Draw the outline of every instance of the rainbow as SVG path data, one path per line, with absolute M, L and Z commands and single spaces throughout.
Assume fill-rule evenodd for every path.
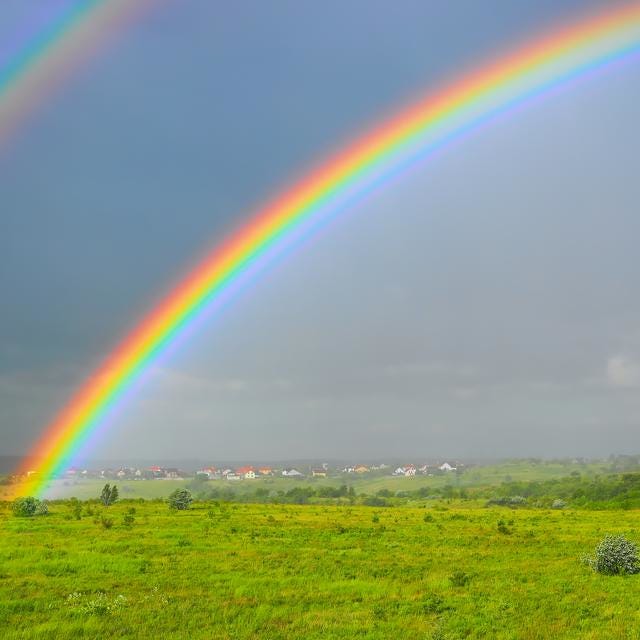
M 49 13 L 47 24 L 35 33 L 16 34 L 17 45 L 12 55 L 0 67 L 0 142 L 6 142 L 32 112 L 72 74 L 75 70 L 89 59 L 91 54 L 99 50 L 101 46 L 151 7 L 151 0 L 82 0 L 73 2 L 64 10 L 45 6 L 40 9 Z
M 578 78 L 640 53 L 640 3 L 616 7 L 559 29 L 484 66 L 416 102 L 348 146 L 261 209 L 249 222 L 209 255 L 137 326 L 83 385 L 49 425 L 29 458 L 37 461 L 33 483 L 16 484 L 19 492 L 41 495 L 51 477 L 62 471 L 98 431 L 97 427 L 122 400 L 147 367 L 208 313 L 222 304 L 234 292 L 319 225 L 420 160 L 503 113 Z

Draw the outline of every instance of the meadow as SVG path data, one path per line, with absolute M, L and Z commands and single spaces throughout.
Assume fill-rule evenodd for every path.
M 355 505 L 299 505 L 196 502 L 186 511 L 171 511 L 163 501 L 123 500 L 107 508 L 95 502 L 60 501 L 51 503 L 49 516 L 15 518 L 6 502 L 0 504 L 0 625 L 3 638 L 179 638 L 190 639 L 393 638 L 440 639 L 477 638 L 532 639 L 545 638 L 616 639 L 640 637 L 640 576 L 604 576 L 594 573 L 579 560 L 607 533 L 623 533 L 633 540 L 640 541 L 640 512 L 634 509 L 607 511 L 489 507 L 478 501 L 434 501 L 415 506 L 375 508 Z

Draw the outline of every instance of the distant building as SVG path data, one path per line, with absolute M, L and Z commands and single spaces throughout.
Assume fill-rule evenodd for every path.
M 209 479 L 210 480 L 214 478 L 218 475 L 215 467 L 205 467 L 196 471 L 196 477 Z
M 289 477 L 304 477 L 303 474 L 296 469 L 294 468 L 290 468 L 292 469 L 284 469 L 282 472 L 282 476 Z
M 356 465 L 354 469 L 354 472 L 357 473 L 364 473 L 369 472 L 369 468 L 367 466 L 363 465 Z
M 448 472 L 455 471 L 456 467 L 451 466 L 448 462 L 445 462 L 438 468 L 442 471 Z
M 323 468 L 319 468 L 321 469 L 312 469 L 312 477 L 327 477 L 327 470 Z
M 272 476 L 273 474 L 273 469 L 269 467 L 262 467 L 258 469 L 258 474 L 261 476 Z

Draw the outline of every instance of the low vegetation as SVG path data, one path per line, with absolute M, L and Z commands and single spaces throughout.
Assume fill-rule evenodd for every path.
M 607 535 L 596 547 L 593 556 L 586 556 L 584 559 L 585 563 L 597 572 L 606 575 L 613 575 L 624 574 L 629 575 L 639 573 L 640 569 L 637 545 L 629 540 L 623 535 Z
M 459 474 L 434 479 L 358 479 L 358 484 L 299 481 L 255 481 L 232 486 L 224 482 L 140 482 L 135 487 L 156 492 L 152 500 L 130 499 L 126 486 L 93 484 L 92 500 L 67 499 L 45 502 L 30 498 L 0 503 L 0 626 L 3 638 L 170 638 L 209 639 L 369 638 L 382 640 L 400 636 L 423 640 L 475 638 L 522 639 L 564 638 L 585 640 L 633 638 L 640 624 L 636 603 L 640 594 L 640 563 L 636 544 L 640 535 L 640 473 L 604 474 L 575 469 L 563 477 L 528 477 L 512 466 L 510 476 L 486 485 L 487 474 L 479 473 L 476 484 Z
M 177 510 L 185 510 L 189 508 L 193 500 L 191 493 L 188 489 L 183 488 L 181 489 L 177 489 L 170 494 L 168 500 L 169 508 Z
M 636 604 L 640 595 L 640 580 L 631 561 L 640 529 L 639 511 L 512 508 L 464 500 L 425 501 L 421 506 L 368 507 L 360 505 L 233 504 L 219 501 L 191 502 L 188 509 L 168 509 L 166 500 L 123 500 L 106 507 L 96 498 L 88 503 L 75 500 L 51 502 L 47 517 L 16 517 L 9 503 L 0 503 L 0 624 L 3 639 L 34 638 L 216 638 L 237 639 L 392 638 L 549 638 L 602 639 L 631 638 L 640 621 Z M 613 549 L 623 559 L 617 570 L 600 571 L 598 562 Z M 593 571 L 581 561 L 581 556 L 595 548 Z M 602 540 L 602 532 L 621 537 Z
M 48 511 L 48 506 L 46 501 L 42 501 L 32 497 L 21 497 L 12 502 L 12 510 L 14 514 L 19 517 L 30 517 L 38 515 L 47 515 Z

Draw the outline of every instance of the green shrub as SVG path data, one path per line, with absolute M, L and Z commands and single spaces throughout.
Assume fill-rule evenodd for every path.
M 503 520 L 499 520 L 497 524 L 497 530 L 501 533 L 507 535 L 511 535 L 512 531 Z
M 112 528 L 113 524 L 113 520 L 103 515 L 102 514 L 100 521 L 101 524 L 104 529 L 108 529 Z
M 606 535 L 602 541 L 597 545 L 593 556 L 587 556 L 582 560 L 596 572 L 607 575 L 624 574 L 635 574 L 640 572 L 640 569 L 637 545 L 629 540 L 623 535 Z
M 190 491 L 184 488 L 179 488 L 172 492 L 168 498 L 169 508 L 177 510 L 185 510 L 189 508 L 191 503 L 193 500 L 192 495 Z
M 82 504 L 77 498 L 72 498 L 70 501 L 70 506 L 73 516 L 77 520 L 81 520 Z
M 512 508 L 516 508 L 522 506 L 526 506 L 527 500 L 524 496 L 514 495 L 516 496 L 502 497 L 496 497 L 492 498 L 487 501 L 486 506 L 490 506 L 494 505 L 499 506 L 507 506 Z
M 46 502 L 29 496 L 30 497 L 21 497 L 13 501 L 12 506 L 12 510 L 15 516 L 22 517 L 30 517 L 38 515 L 48 515 L 48 506 Z

